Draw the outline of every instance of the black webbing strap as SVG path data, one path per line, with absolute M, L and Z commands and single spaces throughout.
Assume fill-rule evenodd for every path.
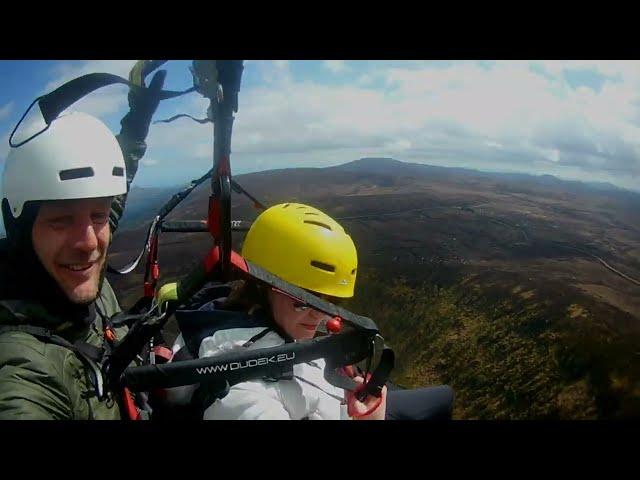
M 47 328 L 30 325 L 5 325 L 0 328 L 0 335 L 7 332 L 17 331 L 27 333 L 46 342 L 54 344 L 68 349 L 75 353 L 78 357 L 88 368 L 92 375 L 92 382 L 96 393 L 99 399 L 104 398 L 104 381 L 101 369 L 97 364 L 102 358 L 102 350 L 85 342 L 77 342 L 73 344 L 61 337 L 54 334 Z
M 51 123 L 60 113 L 85 96 L 99 89 L 109 85 L 120 84 L 126 85 L 133 89 L 143 90 L 145 88 L 119 76 L 107 73 L 91 73 L 71 80 L 49 93 L 35 99 L 20 119 L 14 128 L 9 138 L 10 146 L 16 148 L 28 142 L 48 129 Z M 46 127 L 25 140 L 17 144 L 13 144 L 13 137 L 22 122 L 35 103 L 38 103 L 42 115 L 46 123 Z M 191 92 L 196 89 L 192 87 L 183 91 L 169 91 L 163 90 L 158 93 L 161 100 L 177 97 Z

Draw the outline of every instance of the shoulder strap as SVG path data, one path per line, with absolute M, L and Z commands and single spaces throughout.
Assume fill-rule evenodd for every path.
M 242 345 L 244 347 L 248 347 L 250 346 L 257 341 L 265 336 L 270 332 L 273 330 L 269 327 L 267 327 L 262 331 L 254 336 Z
M 22 320 L 28 319 L 26 315 L 19 311 L 19 308 L 22 303 L 20 300 L 0 300 L 0 306 L 8 311 L 11 315 L 17 319 Z
M 269 327 L 269 323 L 264 319 L 243 312 L 223 310 L 176 310 L 175 316 L 179 329 L 183 336 L 187 348 L 191 351 L 193 356 L 196 357 L 198 352 L 201 341 L 206 337 L 211 336 L 218 331 L 236 328 Z

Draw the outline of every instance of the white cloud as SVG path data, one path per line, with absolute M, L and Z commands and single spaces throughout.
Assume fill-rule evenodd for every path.
M 403 151 L 408 150 L 413 146 L 410 140 L 404 139 L 399 139 L 386 142 L 383 147 L 385 150 L 389 150 L 399 152 Z
M 10 116 L 13 111 L 14 107 L 14 103 L 15 102 L 11 101 L 4 105 L 4 106 L 0 107 L 0 121 L 2 121 L 6 119 Z
M 262 79 L 262 81 L 266 83 L 280 86 L 285 85 L 289 85 L 293 80 L 290 64 L 290 62 L 286 60 L 280 60 L 272 61 L 261 60 L 245 64 L 243 75 L 243 79 L 250 75 L 254 75 Z
M 324 67 L 325 68 L 333 73 L 342 73 L 344 72 L 349 68 L 344 60 L 326 60 L 322 62 Z
M 611 79 L 634 82 L 640 81 L 640 65 L 637 61 L 617 60 L 555 60 L 553 61 L 544 61 L 532 62 L 546 70 L 549 74 L 559 77 L 566 71 L 591 71 L 602 75 Z
M 394 155 L 410 161 L 443 162 L 453 165 L 530 170 L 536 168 L 541 173 L 559 172 L 563 169 L 575 176 L 577 171 L 589 172 L 590 178 L 614 176 L 628 186 L 633 175 L 640 175 L 640 62 L 540 62 L 518 61 L 494 62 L 386 62 L 363 69 L 355 83 L 330 85 L 308 80 L 298 82 L 292 74 L 290 62 L 256 61 L 247 65 L 244 75 L 256 75 L 264 82 L 242 90 L 232 144 L 234 171 L 287 166 L 316 166 L 344 162 L 368 155 Z M 171 124 L 153 125 L 148 142 L 150 155 L 168 165 L 168 158 L 205 168 L 210 164 L 212 152 L 212 127 L 181 119 Z M 600 89 L 570 87 L 562 74 L 566 69 L 589 69 L 607 78 Z M 202 118 L 208 102 L 195 95 L 175 108 Z M 374 80 L 384 79 L 385 88 L 373 88 Z
M 71 79 L 90 73 L 110 73 L 127 78 L 130 70 L 136 61 L 132 60 L 92 60 L 72 63 L 68 62 L 56 64 L 51 71 L 52 79 L 46 85 L 41 93 L 48 93 Z M 100 89 L 83 98 L 71 107 L 73 110 L 85 112 L 99 117 L 113 113 L 126 110 L 127 104 L 127 86 L 118 84 Z
M 44 91 L 47 92 L 60 86 L 64 83 L 79 76 L 91 73 L 109 73 L 128 78 L 128 75 L 136 60 L 88 60 L 73 63 L 69 62 L 56 63 L 53 67 L 51 73 L 54 78 L 46 84 Z
M 148 147 L 147 154 L 156 157 L 156 153 L 160 154 L 164 151 L 170 151 L 174 150 L 180 153 L 181 157 L 186 159 L 193 156 L 200 157 L 204 154 L 205 147 L 201 145 L 209 143 L 213 133 L 213 126 L 211 123 L 201 124 L 195 122 L 187 118 L 181 118 L 167 124 L 155 124 L 151 126 L 147 140 Z M 185 113 L 190 112 L 190 114 L 197 118 L 204 118 L 204 112 L 199 112 L 186 108 Z
M 373 83 L 374 79 L 372 75 L 370 74 L 362 74 L 357 78 L 356 83 L 361 86 L 365 86 L 370 85 Z
M 3 162 L 7 155 L 10 147 L 8 142 L 9 140 L 10 132 L 5 132 L 0 138 L 0 161 Z
M 16 131 L 12 139 L 14 145 L 26 140 L 33 135 L 44 130 L 46 126 L 45 122 L 38 109 L 36 108 L 30 110 L 28 114 L 24 119 Z M 8 153 L 10 147 L 8 141 L 10 136 L 10 132 L 7 132 L 5 136 L 2 140 L 2 145 L 0 148 L 0 154 L 4 156 Z M 12 126 L 12 131 L 14 127 Z

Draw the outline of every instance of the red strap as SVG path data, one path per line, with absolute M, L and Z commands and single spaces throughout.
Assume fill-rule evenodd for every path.
M 155 357 L 164 360 L 164 363 L 168 362 L 172 359 L 173 355 L 173 354 L 172 350 L 164 346 L 159 345 L 154 347 L 153 350 Z
M 129 420 L 141 420 L 140 412 L 139 411 L 135 404 L 133 395 L 129 389 L 125 387 L 123 390 L 123 396 L 125 412 Z
M 356 395 L 365 388 L 365 384 L 362 384 L 357 387 L 355 391 L 347 393 L 347 405 L 348 415 L 351 417 L 358 418 L 366 416 L 370 414 L 376 410 L 380 405 L 382 401 L 382 397 L 377 398 L 377 400 L 368 410 L 363 413 L 359 413 L 354 411 L 353 406 L 357 400 Z
M 354 391 L 347 391 L 347 410 L 350 417 L 358 418 L 366 416 L 375 411 L 381 404 L 382 400 L 382 396 L 380 396 L 368 410 L 363 413 L 359 413 L 354 410 L 354 404 L 358 401 L 357 394 L 364 390 L 371 377 L 371 373 L 367 374 L 365 383 L 359 384 Z M 354 377 L 356 372 L 353 366 L 347 366 L 343 367 L 344 372 L 349 376 Z
M 153 285 L 149 282 L 144 282 L 144 297 L 146 297 L 151 298 L 155 296 L 155 290 Z
M 220 251 L 218 246 L 211 248 L 205 260 L 205 268 L 207 272 L 211 272 L 215 267 L 220 260 Z M 248 272 L 248 267 L 245 261 L 241 255 L 232 250 L 231 255 L 231 264 L 235 267 L 245 272 Z

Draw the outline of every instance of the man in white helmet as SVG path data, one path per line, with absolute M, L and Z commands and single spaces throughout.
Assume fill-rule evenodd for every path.
M 104 276 L 108 248 L 112 234 L 123 211 L 124 200 L 140 159 L 146 150 L 145 140 L 151 119 L 159 101 L 155 93 L 162 89 L 166 72 L 160 70 L 143 93 L 129 95 L 131 111 L 122 119 L 122 129 L 117 138 L 98 118 L 82 113 L 62 114 L 44 131 L 25 144 L 11 149 L 4 170 L 2 209 L 7 236 L 0 250 L 0 419 L 118 419 L 124 417 L 122 400 L 110 392 L 103 392 L 101 373 L 96 365 L 108 342 L 117 341 L 127 331 L 124 327 L 114 328 L 108 319 L 120 310 L 114 293 Z

